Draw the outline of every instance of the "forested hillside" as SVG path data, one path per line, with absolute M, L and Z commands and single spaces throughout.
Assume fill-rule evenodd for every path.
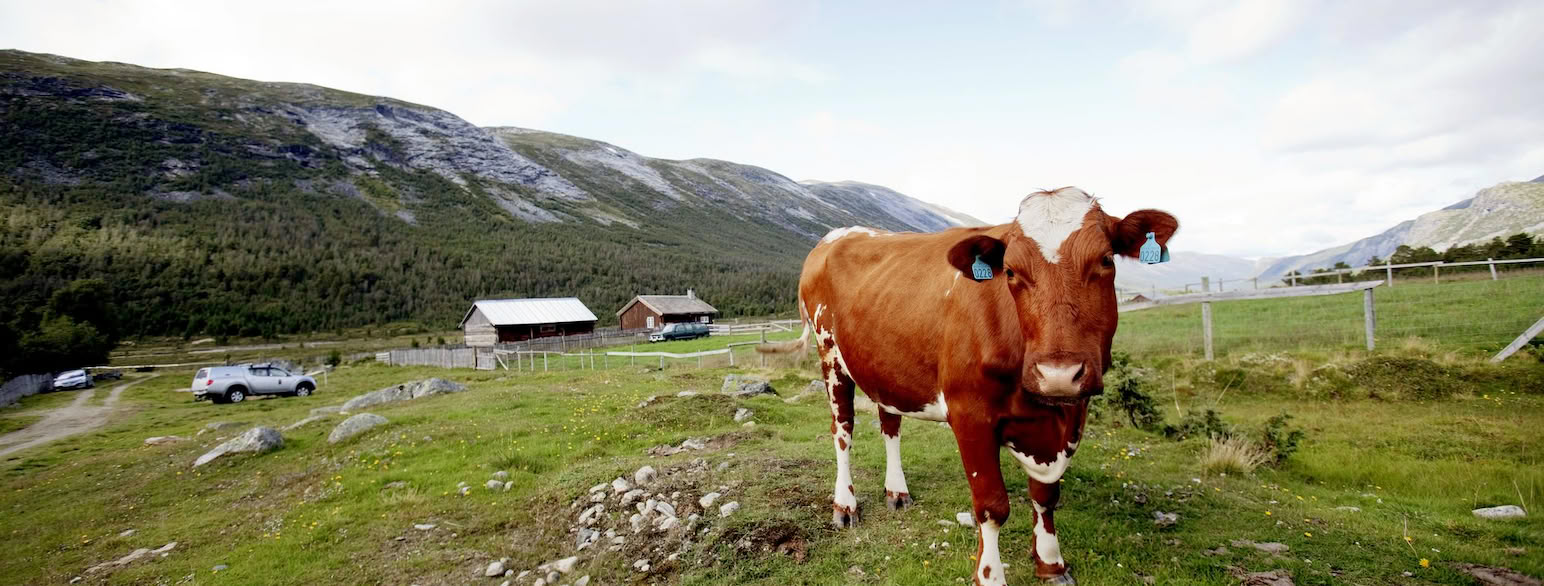
M 274 335 L 413 320 L 434 327 L 453 327 L 471 299 L 494 296 L 578 296 L 606 322 L 635 293 L 697 292 L 728 315 L 761 314 L 792 309 L 799 264 L 813 242 L 831 227 L 862 224 L 897 230 L 927 230 L 971 221 L 898 195 L 854 209 L 767 169 L 708 159 L 670 161 L 647 158 L 598 141 L 520 129 L 484 129 L 429 107 L 304 85 L 256 82 L 182 70 L 161 70 L 7 51 L 0 56 L 0 285 L 0 318 L 7 344 L 38 343 L 67 316 L 49 308 L 52 297 L 75 281 L 95 279 L 114 323 L 90 326 L 117 336 Z

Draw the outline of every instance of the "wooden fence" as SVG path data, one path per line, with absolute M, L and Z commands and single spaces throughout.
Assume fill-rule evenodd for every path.
M 1321 278 L 1334 275 L 1339 283 L 1347 275 L 1366 272 L 1383 271 L 1390 287 L 1394 286 L 1394 269 L 1431 268 L 1433 283 L 1440 283 L 1441 269 L 1448 268 L 1487 266 L 1492 280 L 1499 280 L 1497 265 L 1544 263 L 1544 258 L 1529 258 L 1527 259 L 1506 259 L 1502 260 L 1488 259 L 1480 261 L 1446 262 L 1441 261 L 1395 264 L 1388 262 L 1382 265 L 1372 265 L 1293 275 L 1283 276 L 1281 280 L 1291 286 L 1297 286 L 1297 281 Z
M 1194 294 L 1167 297 L 1121 306 L 1118 310 L 1123 313 L 1156 307 L 1200 303 L 1202 308 L 1202 332 L 1205 358 L 1209 361 L 1214 359 L 1214 347 L 1211 303 L 1240 300 L 1335 295 L 1362 291 L 1364 298 L 1363 304 L 1365 343 L 1368 350 L 1375 350 L 1376 318 L 1373 289 L 1384 284 L 1384 281 L 1363 281 L 1363 282 L 1295 287 Z

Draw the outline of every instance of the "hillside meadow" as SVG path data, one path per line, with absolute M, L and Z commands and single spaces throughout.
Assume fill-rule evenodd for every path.
M 975 531 L 943 524 L 971 506 L 950 430 L 939 424 L 908 420 L 902 428 L 904 461 L 917 506 L 897 513 L 883 507 L 883 452 L 875 416 L 859 414 L 853 468 L 863 517 L 853 531 L 829 528 L 832 463 L 828 409 L 819 395 L 791 401 L 816 375 L 812 360 L 774 370 L 636 366 L 540 373 L 352 365 L 339 368 L 313 397 L 262 399 L 235 405 L 195 404 L 184 391 L 192 371 L 167 371 L 124 392 L 121 412 L 105 427 L 0 460 L 0 534 L 7 535 L 12 554 L 0 559 L 0 583 L 60 584 L 82 575 L 84 583 L 305 584 L 330 583 L 500 584 L 482 575 L 488 564 L 505 557 L 514 573 L 575 554 L 575 520 L 589 504 L 588 489 L 650 465 L 660 472 L 659 492 L 674 499 L 680 516 L 702 512 L 704 522 L 664 534 L 634 534 L 612 496 L 597 527 L 617 529 L 626 542 L 611 552 L 609 537 L 582 552 L 566 583 L 588 574 L 594 584 L 926 584 L 965 580 L 973 566 Z M 1137 430 L 1106 395 L 1067 477 L 1058 525 L 1065 554 L 1082 584 L 1238 584 L 1233 572 L 1283 570 L 1298 584 L 1471 584 L 1456 564 L 1475 563 L 1544 575 L 1544 520 L 1478 520 L 1471 508 L 1504 504 L 1536 505 L 1544 479 L 1537 429 L 1544 424 L 1544 367 L 1532 350 L 1498 367 L 1448 350 L 1411 345 L 1370 355 L 1355 350 L 1241 355 L 1207 363 L 1185 355 L 1137 355 L 1129 376 L 1140 378 L 1166 421 L 1176 424 L 1209 408 L 1247 437 L 1282 411 L 1307 435 L 1281 466 L 1224 475 L 1204 472 L 1199 460 L 1208 440 Z M 282 427 L 359 393 L 433 375 L 465 383 L 469 391 L 371 408 L 391 423 L 336 445 L 325 440 L 340 415 L 287 432 L 283 448 L 263 455 L 229 455 L 195 470 L 193 459 L 249 425 Z M 1002 535 L 1012 584 L 1032 583 L 1026 481 L 1010 460 L 1003 463 L 1015 510 Z M 717 394 L 725 374 L 748 372 L 769 379 L 782 396 L 737 399 Z M 87 575 L 88 567 L 175 541 L 170 553 Z M 58 393 L 30 399 L 6 416 L 30 417 L 59 404 Z M 649 449 L 704 438 L 706 449 L 654 458 Z M 1286 553 L 1269 555 L 1234 540 L 1284 543 Z M 509 472 L 510 491 L 483 486 L 499 470 Z M 144 438 L 173 434 L 190 440 L 145 447 Z M 223 432 L 197 433 L 215 420 L 240 424 Z M 697 499 L 711 490 L 724 495 L 705 512 Z M 1157 511 L 1180 515 L 1173 527 L 1155 525 Z M 740 408 L 753 410 L 751 428 L 732 419 Z M 717 505 L 732 501 L 742 508 L 719 519 Z M 632 569 L 640 558 L 651 561 L 647 574 Z

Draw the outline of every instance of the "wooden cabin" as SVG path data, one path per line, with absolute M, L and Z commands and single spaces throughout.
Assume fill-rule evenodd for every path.
M 497 343 L 510 343 L 545 337 L 592 333 L 598 319 L 579 299 L 571 298 L 557 298 L 481 300 L 475 302 L 460 322 L 467 346 L 491 346 Z
M 622 330 L 662 328 L 665 324 L 683 322 L 712 323 L 719 311 L 696 296 L 693 290 L 688 289 L 685 295 L 637 295 L 616 312 Z

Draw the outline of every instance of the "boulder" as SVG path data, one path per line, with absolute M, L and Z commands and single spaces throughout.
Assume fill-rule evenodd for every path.
M 753 415 L 753 411 L 745 408 L 738 408 L 732 419 L 736 422 L 741 422 L 751 418 Z
M 657 477 L 657 471 L 651 466 L 643 466 L 634 473 L 634 484 L 638 486 L 646 486 L 653 483 Z
M 740 504 L 737 502 L 730 502 L 719 507 L 720 518 L 728 517 L 736 512 L 740 509 Z
M 1503 505 L 1499 506 L 1475 509 L 1471 512 L 1477 517 L 1488 519 L 1496 519 L 1517 518 L 1526 517 L 1526 511 L 1518 506 L 1514 505 Z
M 386 403 L 416 399 L 432 395 L 465 391 L 466 387 L 457 383 L 437 378 L 432 378 L 420 381 L 414 381 L 385 388 L 354 397 L 346 402 L 341 407 L 341 412 L 351 412 L 375 405 Z
M 361 413 L 352 416 L 335 426 L 328 438 L 328 443 L 337 443 L 348 439 L 372 428 L 389 423 L 388 419 L 379 415 L 368 413 Z
M 721 496 L 719 492 L 711 492 L 699 498 L 699 505 L 705 510 L 709 509 Z
M 483 575 L 486 577 L 496 577 L 504 575 L 505 570 L 504 563 L 501 561 L 493 561 L 486 568 Z
M 756 379 L 741 375 L 731 374 L 726 376 L 720 392 L 739 398 L 746 398 L 763 394 L 778 395 L 768 381 Z
M 223 443 L 198 458 L 193 464 L 196 468 L 228 453 L 252 453 L 261 454 L 282 447 L 283 439 L 279 431 L 266 427 L 255 427 L 234 438 Z

